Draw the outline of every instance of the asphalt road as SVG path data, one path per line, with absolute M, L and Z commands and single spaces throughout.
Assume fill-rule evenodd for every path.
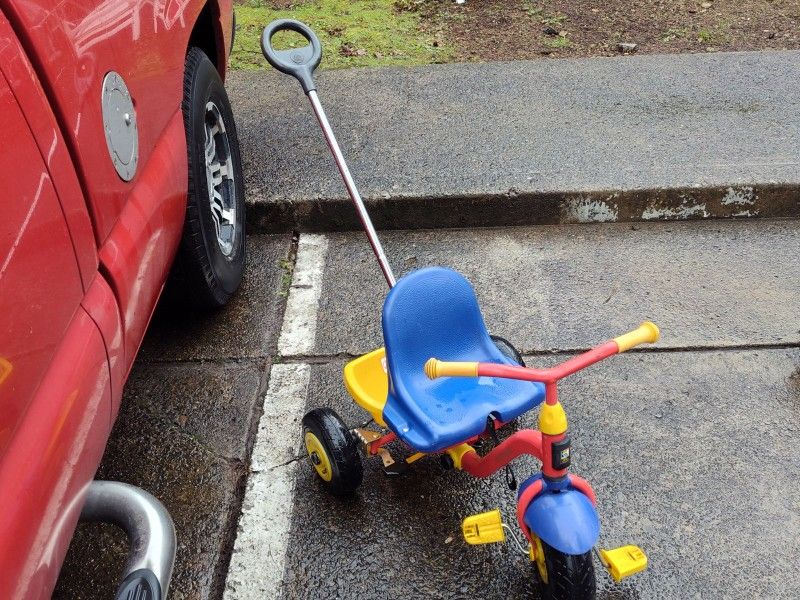
M 598 494 L 604 547 L 639 543 L 651 558 L 649 570 L 616 587 L 601 574 L 602 598 L 796 598 L 800 593 L 796 557 L 800 551 L 800 509 L 795 492 L 800 460 L 792 449 L 800 442 L 800 322 L 796 308 L 800 297 L 797 256 L 800 234 L 797 221 L 731 221 L 636 225 L 606 225 L 385 233 L 383 239 L 399 273 L 430 264 L 449 265 L 466 274 L 475 285 L 489 328 L 524 349 L 529 364 L 547 364 L 627 330 L 649 317 L 662 325 L 663 339 L 656 348 L 616 357 L 562 383 L 561 398 L 569 415 L 574 446 L 573 469 L 591 481 Z M 265 402 L 266 449 L 252 472 L 225 598 L 536 598 L 532 567 L 508 544 L 504 547 L 467 547 L 458 534 L 462 517 L 498 506 L 512 525 L 514 501 L 500 474 L 483 482 L 442 470 L 436 461 L 420 461 L 410 473 L 395 479 L 385 477 L 376 461 L 367 462 L 364 484 L 354 499 L 337 501 L 326 494 L 300 452 L 298 436 L 275 424 L 276 419 L 295 427 L 305 409 L 330 405 L 352 425 L 366 420 L 342 388 L 341 371 L 346 358 L 380 346 L 379 314 L 385 288 L 362 234 L 301 235 L 295 275 L 301 282 L 291 290 L 278 348 L 280 377 Z M 536 468 L 532 461 L 520 460 L 515 469 L 519 478 Z M 535 424 L 535 413 L 522 418 L 522 425 Z
M 800 153 L 800 51 L 650 55 L 551 61 L 521 61 L 322 71 L 317 78 L 319 95 L 355 178 L 379 228 L 392 229 L 694 218 L 733 216 L 798 217 L 798 157 Z M 227 82 L 238 118 L 247 185 L 251 230 L 354 230 L 360 228 L 316 122 L 297 82 L 265 65 L 263 71 L 234 71 Z
M 526 353 L 529 365 L 547 364 L 652 319 L 663 327 L 659 347 L 613 358 L 563 382 L 561 392 L 574 440 L 573 470 L 590 480 L 598 494 L 604 546 L 638 543 L 648 554 L 651 568 L 617 588 L 601 575 L 601 598 L 800 597 L 800 507 L 794 487 L 800 475 L 800 458 L 792 449 L 800 444 L 800 266 L 798 221 L 747 220 L 648 224 L 615 224 L 469 230 L 406 231 L 383 234 L 386 249 L 399 273 L 433 263 L 453 266 L 473 281 L 490 330 L 511 340 Z M 463 516 L 498 506 L 513 526 L 513 498 L 500 475 L 480 482 L 424 459 L 402 478 L 386 478 L 373 460 L 365 463 L 365 480 L 355 499 L 335 500 L 324 492 L 300 452 L 299 420 L 309 407 L 331 406 L 353 425 L 365 419 L 344 391 L 340 372 L 347 358 L 381 345 L 380 309 L 386 288 L 360 232 L 300 236 L 288 300 L 282 295 L 288 282 L 278 261 L 291 253 L 289 236 L 251 238 L 252 255 L 245 290 L 230 309 L 200 324 L 168 317 L 157 320 L 135 370 L 100 475 L 141 485 L 164 500 L 178 524 L 179 551 L 172 591 L 175 598 L 265 599 L 272 598 L 537 598 L 532 567 L 511 545 L 468 548 L 458 533 Z M 83 526 L 73 544 L 57 598 L 95 597 L 86 590 L 109 589 L 123 556 L 122 538 L 96 526 Z M 522 460 L 514 467 L 519 479 L 536 468 L 532 461 Z M 523 426 L 535 423 L 535 413 L 522 418 Z
M 221 597 L 242 499 L 250 453 L 285 301 L 282 262 L 291 256 L 291 236 L 250 236 L 248 265 L 243 287 L 228 307 L 217 313 L 203 316 L 163 310 L 157 312 L 126 387 L 121 410 L 96 478 L 122 481 L 143 487 L 163 501 L 176 523 L 178 547 L 170 599 L 204 599 Z M 81 524 L 72 542 L 54 599 L 113 598 L 125 560 L 127 548 L 124 534 L 113 526 Z

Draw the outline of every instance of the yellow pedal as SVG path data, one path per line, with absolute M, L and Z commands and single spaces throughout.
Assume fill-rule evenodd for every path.
M 609 550 L 600 549 L 600 554 L 605 567 L 607 568 L 612 578 L 618 583 L 623 579 L 642 571 L 647 567 L 648 560 L 645 554 L 639 547 L 632 545 L 627 545 L 621 547 Z
M 468 544 L 475 545 L 501 542 L 505 542 L 505 533 L 503 529 L 502 517 L 499 509 L 473 515 L 464 519 L 462 525 L 462 531 L 464 539 Z

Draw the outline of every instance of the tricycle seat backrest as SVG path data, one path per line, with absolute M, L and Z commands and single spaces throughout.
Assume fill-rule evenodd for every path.
M 388 295 L 384 305 L 382 320 L 390 383 L 388 397 L 383 416 L 390 428 L 402 439 L 419 451 L 434 452 L 464 441 L 485 431 L 487 417 L 491 414 L 503 421 L 510 420 L 541 402 L 543 394 L 542 386 L 533 383 L 489 378 L 443 378 L 429 381 L 424 372 L 424 364 L 431 357 L 451 361 L 477 361 L 515 364 L 500 352 L 489 336 L 473 289 L 465 278 L 453 270 L 440 267 L 430 267 L 415 271 L 401 278 Z

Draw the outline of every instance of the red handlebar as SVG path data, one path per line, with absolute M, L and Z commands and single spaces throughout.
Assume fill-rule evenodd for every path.
M 578 371 L 613 355 L 618 352 L 617 344 L 613 341 L 609 341 L 553 367 L 545 369 L 538 369 L 519 366 L 512 366 L 493 363 L 477 363 L 477 375 L 539 382 L 551 384 Z
M 512 379 L 545 383 L 546 403 L 552 405 L 557 402 L 557 390 L 556 385 L 557 381 L 593 364 L 618 353 L 617 342 L 609 341 L 553 367 L 546 369 L 537 369 L 518 366 L 512 366 L 493 363 L 477 363 L 477 375 L 482 376 Z
M 435 358 L 429 359 L 425 365 L 425 371 L 429 378 L 433 379 L 444 376 L 454 376 L 469 377 L 484 376 L 545 383 L 546 389 L 546 402 L 554 405 L 557 401 L 556 382 L 578 371 L 615 354 L 624 352 L 642 343 L 653 343 L 659 339 L 659 328 L 651 322 L 646 321 L 637 329 L 597 346 L 554 367 L 546 369 L 538 369 L 493 363 L 473 362 L 454 362 L 440 361 Z

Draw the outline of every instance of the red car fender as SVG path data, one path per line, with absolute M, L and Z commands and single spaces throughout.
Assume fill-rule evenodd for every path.
M 105 346 L 95 324 L 85 311 L 79 308 L 37 393 L 19 425 L 0 463 L 0 495 L 4 500 L 0 518 L 0 599 L 49 598 L 56 580 L 82 505 L 82 496 L 100 461 L 110 429 L 110 382 Z

